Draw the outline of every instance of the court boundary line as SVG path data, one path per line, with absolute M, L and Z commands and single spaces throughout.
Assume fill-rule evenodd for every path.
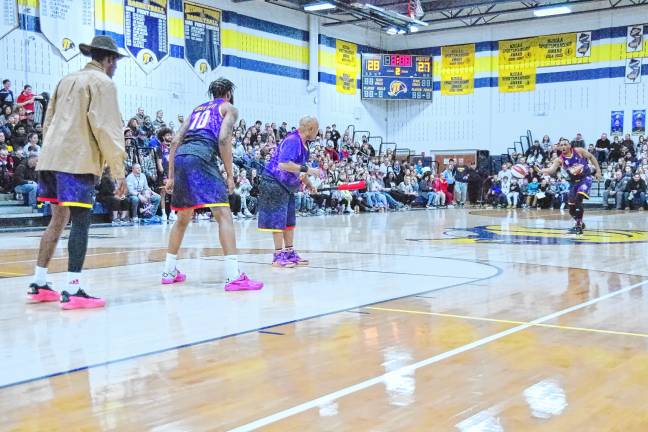
M 525 324 L 531 324 L 529 321 L 510 320 L 504 319 L 481 317 L 453 314 L 414 310 L 391 308 L 385 308 L 372 306 L 368 306 L 366 309 L 389 312 L 406 313 L 410 314 L 434 316 L 438 317 L 487 322 L 518 325 Z M 629 332 L 585 327 L 568 326 L 555 324 L 540 324 L 533 324 L 532 327 L 553 329 L 593 333 L 600 334 L 648 338 L 648 333 Z
M 471 261 L 463 259 L 457 259 L 457 261 L 467 261 L 478 264 L 486 265 L 495 269 L 495 274 L 484 278 L 478 278 L 471 281 L 464 282 L 424 291 L 391 298 L 360 305 L 356 305 L 348 308 L 327 312 L 297 319 L 273 324 L 253 329 L 246 330 L 226 335 L 219 336 L 186 343 L 156 350 L 92 364 L 61 371 L 0 385 L 0 390 L 47 379 L 95 368 L 128 361 L 191 347 L 210 343 L 225 339 L 255 333 L 273 328 L 346 312 L 350 310 L 358 309 L 378 304 L 442 290 L 459 287 L 477 281 L 488 280 L 499 276 L 504 272 L 501 268 L 492 264 L 480 263 L 476 261 Z M 454 260 L 453 258 L 443 258 L 445 259 Z
M 292 407 L 229 430 L 229 432 L 247 432 L 266 426 L 311 409 L 384 382 L 387 378 L 398 377 L 416 370 L 455 356 L 498 340 L 545 322 L 628 292 L 641 286 L 648 284 L 648 278 L 643 281 L 609 293 L 590 300 L 552 313 L 533 320 L 525 324 L 519 325 L 447 351 L 380 375 Z

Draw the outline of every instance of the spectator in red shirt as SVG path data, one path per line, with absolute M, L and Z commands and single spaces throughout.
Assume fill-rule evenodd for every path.
M 25 85 L 23 90 L 20 94 L 17 99 L 17 105 L 24 108 L 27 112 L 34 112 L 34 99 L 39 99 L 42 97 L 37 96 L 32 93 L 32 87 L 29 85 Z
M 337 151 L 335 150 L 333 141 L 332 140 L 328 140 L 326 145 L 325 152 L 328 155 L 332 161 L 338 161 L 339 159 L 339 155 Z
M 432 183 L 433 188 L 435 192 L 444 194 L 446 199 L 445 202 L 447 203 L 451 203 L 453 199 L 453 195 L 448 189 L 448 184 L 445 178 L 436 173 L 434 181 Z

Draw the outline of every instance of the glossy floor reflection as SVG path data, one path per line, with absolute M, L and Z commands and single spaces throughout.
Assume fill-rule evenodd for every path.
M 254 229 L 254 220 L 237 224 L 242 265 L 247 272 L 266 281 L 267 288 L 258 293 L 224 293 L 216 224 L 204 222 L 191 226 L 179 262 L 191 277 L 185 284 L 163 288 L 158 281 L 169 226 L 93 229 L 86 274 L 93 292 L 109 298 L 106 310 L 61 312 L 53 305 L 26 305 L 23 300 L 38 242 L 38 233 L 0 234 L 4 247 L 0 253 L 0 430 L 254 430 L 399 430 L 514 431 L 648 430 L 648 404 L 642 396 L 647 383 L 648 307 L 643 297 L 648 287 L 647 244 L 640 239 L 648 229 L 643 213 L 592 214 L 588 220 L 595 242 L 579 243 L 563 232 L 570 224 L 561 212 L 475 212 L 453 210 L 298 219 L 297 243 L 311 260 L 311 268 L 280 271 L 269 266 L 271 239 Z M 50 277 L 56 286 L 63 282 L 65 267 L 63 243 Z M 493 227 L 484 238 L 464 234 L 479 232 L 478 227 Z M 520 229 L 526 238 L 562 239 L 520 243 Z M 626 241 L 611 241 L 611 231 Z

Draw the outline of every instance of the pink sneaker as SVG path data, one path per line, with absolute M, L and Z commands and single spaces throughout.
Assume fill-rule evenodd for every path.
M 272 266 L 275 267 L 286 268 L 290 268 L 295 267 L 296 264 L 288 259 L 288 253 L 283 251 L 279 252 L 274 253 Z
M 254 281 L 248 278 L 248 277 L 245 273 L 241 273 L 237 279 L 233 281 L 226 283 L 225 287 L 225 291 L 232 291 L 253 290 L 257 290 L 261 289 L 264 285 L 261 281 Z
M 161 283 L 166 285 L 167 284 L 171 284 L 175 283 L 184 282 L 186 279 L 186 274 L 185 274 L 181 272 L 176 268 L 174 272 L 170 273 L 162 273 L 162 276 Z
M 106 302 L 104 299 L 89 296 L 81 289 L 80 289 L 74 294 L 70 294 L 66 291 L 61 292 L 61 308 L 65 310 L 92 308 L 100 308 L 105 306 Z
M 309 260 L 301 258 L 296 252 L 295 250 L 291 250 L 291 251 L 286 253 L 287 255 L 287 259 L 291 262 L 295 264 L 297 266 L 308 266 L 309 264 Z
M 42 286 L 37 285 L 36 283 L 32 283 L 29 287 L 30 289 L 27 294 L 28 294 L 28 299 L 34 302 L 54 302 L 60 300 L 60 294 L 56 291 L 52 290 L 47 284 Z

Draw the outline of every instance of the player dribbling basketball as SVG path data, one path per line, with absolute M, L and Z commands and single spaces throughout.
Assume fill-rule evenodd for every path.
M 592 175 L 590 164 L 595 168 L 594 175 L 598 181 L 601 177 L 601 170 L 596 157 L 584 149 L 572 147 L 569 141 L 562 137 L 559 142 L 559 149 L 561 153 L 559 157 L 555 159 L 551 167 L 542 170 L 542 174 L 555 175 L 559 168 L 563 167 L 567 172 L 570 185 L 568 200 L 570 215 L 575 219 L 575 226 L 568 231 L 573 234 L 582 234 L 586 226 L 583 222 L 584 210 L 583 199 L 589 199 L 589 194 L 592 182 Z

